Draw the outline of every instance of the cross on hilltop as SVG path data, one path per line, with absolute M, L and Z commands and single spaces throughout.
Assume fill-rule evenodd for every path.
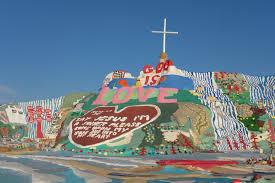
M 166 34 L 178 34 L 178 32 L 174 32 L 166 31 L 166 18 L 164 18 L 164 22 L 163 31 L 152 31 L 152 33 L 156 33 L 163 34 L 163 53 L 165 53 L 166 49 Z

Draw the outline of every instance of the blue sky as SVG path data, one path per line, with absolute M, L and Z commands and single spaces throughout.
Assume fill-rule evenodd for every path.
M 169 56 L 179 68 L 197 72 L 216 71 L 241 72 L 253 75 L 274 75 L 275 61 L 275 1 L 269 0 L 262 1 L 244 0 L 215 0 L 190 0 L 156 1 L 140 0 L 130 1 L 110 0 L 90 1 L 52 0 L 42 1 L 0 0 L 0 7 L 0 102 L 22 101 L 60 96 L 73 92 L 88 91 L 96 91 L 107 73 L 117 69 L 123 69 L 137 75 L 145 64 L 156 64 L 162 48 L 161 36 L 150 33 L 151 30 L 161 29 L 163 18 L 167 16 L 167 29 L 180 32 L 179 36 L 169 36 L 167 40 L 167 52 Z

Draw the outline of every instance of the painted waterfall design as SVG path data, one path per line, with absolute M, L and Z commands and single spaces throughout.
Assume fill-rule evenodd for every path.
M 274 117 L 275 115 L 275 76 L 255 76 L 243 75 L 250 87 L 250 96 L 251 102 L 262 106 L 262 108 L 265 108 L 270 117 Z
M 200 98 L 202 102 L 210 108 L 212 112 L 212 125 L 214 129 L 217 142 L 217 146 L 220 151 L 238 150 L 246 148 L 250 148 L 249 147 L 250 142 L 247 128 L 240 122 L 238 121 L 236 109 L 232 101 L 225 95 L 223 93 L 217 86 L 213 78 L 213 72 L 202 73 L 198 73 L 192 72 L 187 75 L 193 80 L 195 89 L 201 94 L 199 98 Z M 240 144 L 241 139 L 238 137 L 240 133 L 242 137 L 244 142 L 247 147 L 240 146 L 236 147 L 232 145 L 236 142 Z

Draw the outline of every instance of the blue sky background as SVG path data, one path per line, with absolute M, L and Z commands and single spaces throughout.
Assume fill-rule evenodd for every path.
M 240 72 L 255 75 L 274 75 L 275 65 L 275 1 L 231 0 L 186 0 L 156 1 L 140 0 L 130 1 L 110 0 L 90 1 L 50 0 L 44 1 L 0 0 L 0 102 L 22 101 L 60 96 L 73 92 L 86 91 L 96 91 L 107 73 L 117 69 L 124 69 L 137 76 L 144 64 L 156 64 L 162 47 L 161 36 L 149 32 L 153 30 L 162 29 L 163 18 L 167 17 L 167 29 L 181 32 L 178 36 L 169 36 L 167 40 L 167 52 L 169 56 L 179 68 L 191 71 L 203 72 L 210 71 L 219 71 Z

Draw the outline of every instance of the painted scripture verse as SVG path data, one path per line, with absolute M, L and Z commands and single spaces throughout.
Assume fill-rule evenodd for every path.
M 157 106 L 153 105 L 136 105 L 132 106 L 129 106 L 117 111 L 117 106 L 103 106 L 97 107 L 87 113 L 81 117 L 73 120 L 70 124 L 70 141 L 77 146 L 82 147 L 87 147 L 97 145 L 111 141 L 122 137 L 135 130 L 144 126 L 157 119 L 160 114 L 160 110 Z

